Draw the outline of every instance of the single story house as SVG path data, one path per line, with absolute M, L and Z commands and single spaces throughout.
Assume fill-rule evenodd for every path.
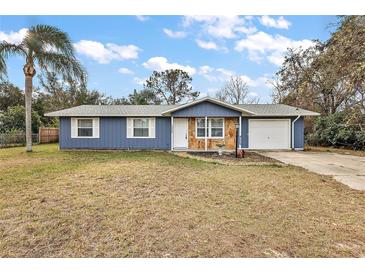
M 49 113 L 45 116 L 59 117 L 60 121 L 59 141 L 60 149 L 124 149 L 137 150 L 144 149 L 181 151 L 217 151 L 219 145 L 224 145 L 224 150 L 230 151 L 235 150 L 236 146 L 243 149 L 296 149 L 300 150 L 304 148 L 304 116 L 318 116 L 318 113 L 282 104 L 250 104 L 234 105 L 208 97 L 207 97 L 184 104 L 176 105 L 83 105 Z

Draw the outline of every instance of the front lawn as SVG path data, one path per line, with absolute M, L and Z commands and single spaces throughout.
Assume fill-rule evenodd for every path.
M 365 256 L 365 199 L 364 192 L 352 190 L 328 177 L 320 176 L 296 167 L 272 164 L 240 166 L 220 164 L 182 157 L 163 152 L 61 152 L 56 145 L 40 145 L 34 147 L 34 153 L 25 153 L 23 148 L 0 149 L 0 257 L 322 257 Z

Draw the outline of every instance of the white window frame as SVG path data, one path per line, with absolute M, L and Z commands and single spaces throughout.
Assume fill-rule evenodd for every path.
M 204 121 L 205 124 L 205 121 L 206 123 L 205 118 L 196 118 L 195 121 L 195 134 L 197 139 L 205 139 L 205 136 L 198 136 L 198 120 L 200 119 Z M 204 130 L 206 136 L 207 133 L 207 125 L 205 125 Z M 200 126 L 199 128 L 201 128 Z M 209 125 L 209 122 L 208 123 Z M 209 136 L 209 133 L 208 134 Z
M 91 117 L 81 117 L 83 118 L 76 117 L 72 117 L 71 120 L 71 138 L 89 139 L 92 138 L 99 138 L 99 127 L 100 123 L 99 122 L 99 118 Z M 92 122 L 92 136 L 79 136 L 78 129 L 79 129 L 78 122 L 80 120 L 91 120 Z
M 127 136 L 126 136 L 129 140 L 130 138 L 137 139 L 150 139 L 155 138 L 155 131 L 156 121 L 155 117 L 128 117 L 127 119 L 126 128 L 126 132 Z M 149 127 L 148 128 L 148 136 L 134 136 L 134 120 L 136 120 L 137 119 L 147 119 Z
M 204 138 L 211 139 L 224 139 L 225 137 L 225 118 L 219 117 L 211 117 L 207 119 L 207 125 L 205 125 L 205 131 L 207 135 L 207 137 L 203 136 L 198 136 L 198 119 L 206 119 L 203 117 L 199 117 L 195 119 L 195 135 L 196 139 L 206 139 Z M 223 120 L 222 131 L 222 137 L 217 137 L 211 136 L 211 119 L 219 119 Z

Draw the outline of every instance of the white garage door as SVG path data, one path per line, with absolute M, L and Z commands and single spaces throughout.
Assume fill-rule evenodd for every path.
M 249 119 L 249 149 L 290 149 L 290 119 L 273 120 L 275 119 Z

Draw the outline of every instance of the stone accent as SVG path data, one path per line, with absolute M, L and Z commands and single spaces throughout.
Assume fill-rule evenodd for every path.
M 208 138 L 207 141 L 208 144 L 207 147 L 208 150 L 218 150 L 217 144 L 225 144 L 224 150 L 235 150 L 236 133 L 235 122 L 238 122 L 238 118 L 232 117 L 225 117 L 224 125 L 225 129 L 224 128 L 225 134 L 224 139 L 214 139 Z M 205 139 L 197 139 L 196 136 L 196 121 L 195 123 L 196 118 L 189 118 L 188 127 L 188 134 L 189 132 L 188 141 L 188 149 L 195 150 L 205 150 Z

